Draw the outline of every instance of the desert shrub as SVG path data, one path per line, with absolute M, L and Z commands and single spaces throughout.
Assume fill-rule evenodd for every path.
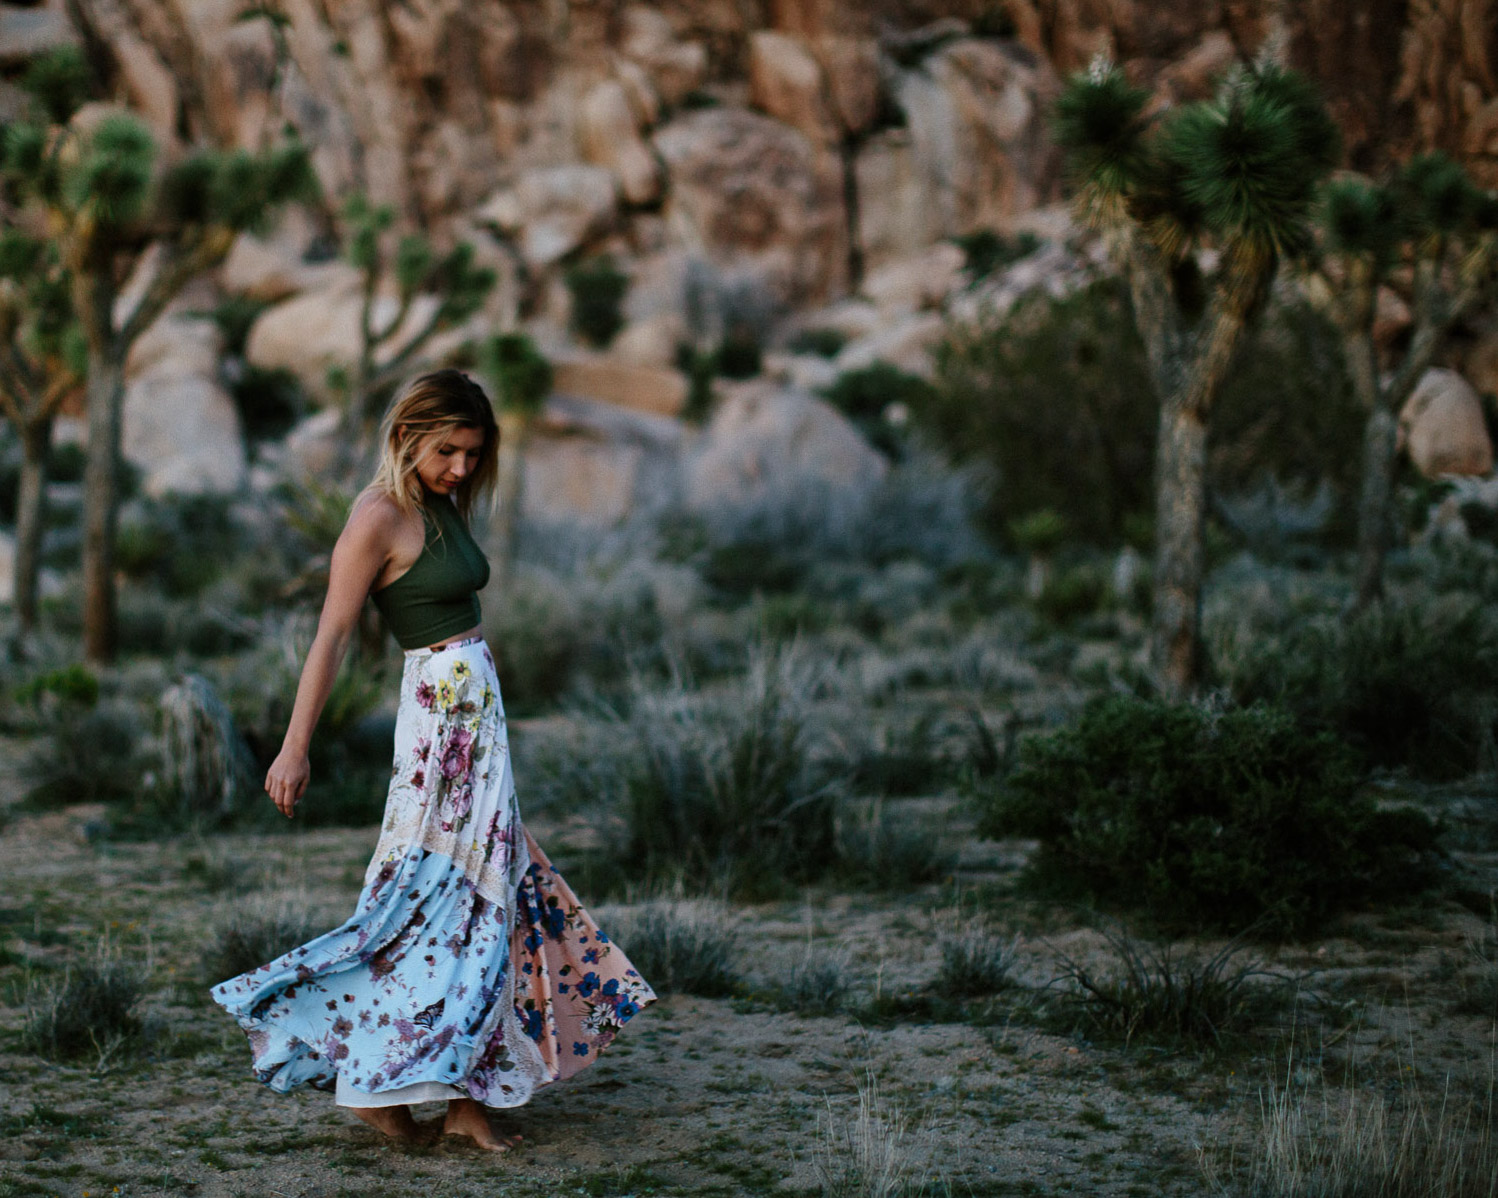
M 1285 979 L 1266 972 L 1257 961 L 1244 959 L 1242 944 L 1232 941 L 1212 955 L 1180 950 L 1177 946 L 1149 944 L 1119 930 L 1105 933 L 1116 959 L 1101 971 L 1062 956 L 1063 1006 L 1075 1010 L 1094 1033 L 1129 1044 L 1137 1038 L 1152 1041 L 1218 1043 L 1228 1034 L 1246 1030 L 1286 1001 Z
M 829 1101 L 818 1122 L 818 1139 L 812 1156 L 822 1198 L 898 1198 L 918 1191 L 923 1175 L 918 1171 L 916 1147 L 909 1119 L 901 1108 L 884 1096 L 871 1067 L 858 1084 L 857 1108 L 850 1116 L 837 1112 Z
M 1066 625 L 1096 613 L 1105 607 L 1109 600 L 1109 581 L 1103 570 L 1093 562 L 1077 562 L 1057 570 L 1048 577 L 1034 602 L 1037 612 L 1053 623 L 1059 625 Z
M 610 255 L 604 254 L 573 265 L 566 271 L 565 282 L 572 296 L 571 327 L 583 340 L 597 347 L 606 347 L 625 324 L 621 306 L 629 286 L 629 278 L 616 264 Z
M 873 889 L 897 889 L 938 880 L 950 873 L 956 857 L 946 842 L 944 822 L 933 825 L 926 814 L 897 813 L 877 799 L 867 810 L 845 810 L 838 822 L 836 842 L 841 874 L 849 883 Z
M 1013 985 L 1012 972 L 1015 966 L 1018 938 L 1004 938 L 981 924 L 971 924 L 943 934 L 939 939 L 941 963 L 932 983 L 932 989 L 942 996 L 961 999 L 995 994 Z
M 1373 765 L 1389 768 L 1404 766 L 1421 775 L 1446 779 L 1476 770 L 1491 749 L 1498 712 L 1498 629 L 1483 606 L 1469 597 L 1456 596 L 1433 602 L 1385 602 L 1347 621 L 1333 616 L 1295 622 L 1241 652 L 1221 671 L 1239 702 L 1271 701 L 1287 706 L 1310 724 L 1329 730 L 1353 746 Z
M 19 1042 L 24 1050 L 52 1060 L 65 1061 L 83 1058 L 107 1059 L 139 1042 L 145 1027 L 137 1009 L 144 994 L 145 972 L 140 966 L 122 959 L 118 949 L 101 939 L 86 957 L 67 966 L 60 975 L 29 984 Z
M 554 704 L 570 684 L 578 656 L 581 627 L 574 597 L 562 580 L 541 570 L 518 570 L 503 603 L 491 604 L 485 612 L 484 635 L 494 654 L 506 710 L 523 712 Z
M 735 993 L 739 984 L 738 966 L 739 954 L 738 935 L 722 908 L 703 901 L 656 900 L 619 913 L 612 921 L 611 938 L 620 945 L 636 968 L 658 994 L 684 993 L 705 997 L 720 997 Z
M 829 358 L 835 357 L 848 342 L 848 336 L 840 330 L 827 327 L 815 327 L 802 330 L 793 336 L 787 344 L 787 350 L 792 353 L 814 355 Z
M 881 729 L 873 729 L 852 754 L 850 782 L 857 792 L 886 796 L 930 794 L 941 790 L 952 775 L 952 763 L 941 745 L 942 713 L 938 708 L 926 707 L 909 723 L 888 723 Z
M 1407 1085 L 1396 1099 L 1356 1089 L 1344 1100 L 1323 1083 L 1320 1094 L 1307 1085 L 1286 1084 L 1272 1088 L 1260 1105 L 1259 1127 L 1249 1160 L 1230 1177 L 1217 1179 L 1219 1192 L 1254 1198 L 1491 1198 L 1498 1171 L 1498 1135 L 1492 1102 L 1468 1102 L 1449 1092 L 1435 1102 Z
M 743 896 L 780 893 L 790 884 L 810 881 L 837 864 L 836 809 L 838 790 L 834 775 L 812 755 L 817 729 L 810 698 L 819 681 L 816 665 L 794 650 L 754 651 L 746 675 L 708 695 L 679 684 L 657 691 L 638 683 L 631 690 L 629 723 L 620 733 L 632 737 L 638 751 L 623 763 L 626 829 L 619 843 L 619 858 L 647 876 L 684 878 L 691 884 Z
M 155 583 L 170 597 L 196 597 L 221 574 L 244 545 L 227 497 L 206 495 L 135 499 L 122 510 L 116 553 L 116 566 L 134 581 Z
M 1005 314 L 954 325 L 936 351 L 932 401 L 913 412 L 917 420 L 956 460 L 979 459 L 994 465 L 999 482 L 985 512 L 986 524 L 996 535 L 1012 513 L 1051 508 L 1062 514 L 1085 541 L 1112 545 L 1124 537 L 1126 522 L 1151 513 L 1157 404 L 1122 282 L 1106 278 L 1060 300 L 1036 293 Z M 1347 498 L 1355 487 L 1359 460 L 1341 447 L 1360 443 L 1361 416 L 1350 395 L 1336 337 L 1324 319 L 1295 304 L 1278 304 L 1266 315 L 1214 408 L 1208 484 L 1216 494 L 1245 494 L 1270 475 L 1292 488 L 1313 492 L 1323 478 L 1330 479 L 1338 502 L 1331 528 L 1346 528 Z
M 206 983 L 216 984 L 268 963 L 294 948 L 306 943 L 321 931 L 305 901 L 280 898 L 268 903 L 235 904 L 217 923 L 201 960 L 201 977 Z
M 1379 810 L 1361 786 L 1361 770 L 1337 737 L 1312 731 L 1286 709 L 1264 706 L 1214 713 L 1187 705 L 1118 697 L 1090 705 L 1074 728 L 1021 742 L 1017 767 L 987 801 L 980 828 L 988 835 L 1036 837 L 1041 843 L 1026 870 L 1027 882 L 1043 890 L 1147 911 L 1162 922 L 1184 927 L 1306 932 L 1340 910 L 1392 893 L 1407 894 L 1430 882 L 1426 856 L 1433 848 L 1433 826 L 1413 810 Z
M 229 390 L 238 410 L 246 439 L 252 444 L 280 439 L 288 433 L 307 410 L 308 402 L 304 388 L 295 373 L 283 367 L 267 368 L 247 363 L 235 369 L 229 380 Z
M 949 239 L 963 251 L 965 256 L 965 269 L 974 280 L 984 279 L 1005 267 L 1032 254 L 1044 243 L 1032 232 L 1024 231 L 1012 236 L 1003 234 L 991 229 L 980 229 L 970 233 L 955 236 Z M 979 34 L 979 36 L 1012 36 L 1012 34 Z M 1008 27 L 1012 30 L 1012 20 Z
M 75 665 L 44 672 L 15 690 L 17 703 L 28 712 L 28 723 L 42 733 L 39 743 L 28 753 L 26 776 L 31 782 L 26 797 L 30 804 L 45 805 L 109 800 L 131 794 L 139 785 L 142 764 L 137 749 L 144 733 L 139 716 L 128 702 L 111 696 L 102 701 L 98 678 L 84 666 Z
M 900 459 L 904 454 L 905 430 L 914 413 L 932 402 L 933 387 L 924 379 L 885 362 L 876 362 L 864 367 L 844 372 L 821 394 L 847 416 L 872 444 L 893 458 Z
M 770 993 L 775 1004 L 782 1009 L 809 1015 L 832 1015 L 843 1009 L 853 986 L 846 953 L 828 946 L 812 946 L 809 942 L 804 952 L 771 986 Z

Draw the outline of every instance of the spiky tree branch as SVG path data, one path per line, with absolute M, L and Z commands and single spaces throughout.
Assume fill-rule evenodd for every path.
M 1360 176 L 1345 175 L 1327 186 L 1320 200 L 1320 242 L 1311 295 L 1326 307 L 1341 335 L 1353 388 L 1366 412 L 1362 489 L 1359 502 L 1357 583 L 1353 612 L 1362 610 L 1382 597 L 1384 563 L 1391 539 L 1393 488 L 1397 442 L 1397 416 L 1442 347 L 1450 329 L 1492 294 L 1498 257 L 1498 199 L 1477 189 L 1459 165 L 1439 154 L 1418 156 L 1381 184 Z M 1414 327 L 1406 348 L 1397 358 L 1382 361 L 1374 336 L 1379 291 L 1408 269 Z
M 1057 105 L 1057 136 L 1067 153 L 1076 206 L 1080 216 L 1104 233 L 1112 258 L 1127 280 L 1134 319 L 1144 343 L 1161 411 L 1157 450 L 1156 540 L 1151 661 L 1162 689 L 1174 695 L 1189 692 L 1197 682 L 1207 433 L 1216 397 L 1263 305 L 1280 262 L 1308 244 L 1307 221 L 1316 182 L 1332 166 L 1339 140 L 1322 103 L 1302 78 L 1267 62 L 1234 71 L 1213 101 L 1189 105 L 1153 120 L 1145 115 L 1148 95 L 1104 62 L 1071 80 Z M 1210 278 L 1199 267 L 1199 250 L 1216 248 L 1220 263 Z

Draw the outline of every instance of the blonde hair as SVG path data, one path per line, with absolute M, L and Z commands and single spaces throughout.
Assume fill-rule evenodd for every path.
M 480 495 L 492 493 L 497 477 L 499 431 L 490 401 L 481 386 L 457 369 L 446 369 L 419 376 L 409 383 L 387 410 L 380 427 L 380 458 L 376 474 L 364 491 L 377 491 L 389 496 L 405 514 L 414 514 L 422 508 L 424 490 L 415 465 L 430 439 L 444 437 L 460 427 L 478 428 L 485 434 L 477 465 L 458 486 L 455 498 L 459 511 L 466 520 Z

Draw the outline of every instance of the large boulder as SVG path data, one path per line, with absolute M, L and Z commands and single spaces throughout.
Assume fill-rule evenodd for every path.
M 771 384 L 752 384 L 727 390 L 700 443 L 685 463 L 684 498 L 689 506 L 698 510 L 763 498 L 772 491 L 805 480 L 816 480 L 834 487 L 864 488 L 883 479 L 889 468 L 887 460 L 872 448 L 843 415 L 825 401 Z
M 657 198 L 661 188 L 660 172 L 656 159 L 641 136 L 639 117 L 624 84 L 615 78 L 599 83 L 585 95 L 580 105 L 579 134 L 583 155 L 590 162 L 607 168 L 613 173 L 620 193 L 630 204 L 646 204 Z
M 122 450 L 124 458 L 143 472 L 142 490 L 153 496 L 171 492 L 190 494 L 235 492 L 246 479 L 246 453 L 236 405 L 217 379 L 219 334 L 211 321 L 190 317 L 180 311 L 163 315 L 136 344 L 127 365 L 127 379 L 122 412 Z
M 337 399 L 328 384 L 328 368 L 335 366 L 350 370 L 361 352 L 360 317 L 363 301 L 358 279 L 337 276 L 331 286 L 306 292 L 266 310 L 253 324 L 244 351 L 248 363 L 264 369 L 286 369 L 296 375 L 309 394 L 324 403 Z M 392 338 L 381 346 L 375 357 L 380 364 L 397 354 L 431 318 L 440 301 L 433 295 L 418 295 Z M 399 312 L 399 300 L 393 295 L 378 295 L 373 305 L 371 323 L 375 329 L 383 329 Z
M 771 31 L 758 31 L 750 37 L 749 75 L 751 102 L 771 116 L 798 129 L 815 143 L 830 144 L 837 142 L 840 130 L 825 93 L 822 67 L 808 46 L 795 37 Z
M 557 394 L 592 400 L 642 412 L 668 416 L 678 416 L 685 404 L 688 388 L 687 381 L 680 371 L 656 366 L 634 364 L 611 355 L 603 356 L 572 355 L 553 360 L 553 389 Z
M 756 113 L 724 106 L 692 112 L 661 128 L 654 137 L 655 145 L 668 167 L 671 183 L 666 215 L 673 242 L 700 248 L 720 268 L 760 277 L 783 303 L 798 303 L 840 291 L 846 279 L 847 249 L 839 156 L 813 144 L 804 134 Z
M 552 265 L 609 227 L 616 211 L 617 199 L 613 172 L 606 166 L 577 164 L 526 170 L 514 186 L 496 193 L 478 210 L 477 219 L 493 226 L 503 234 L 517 237 L 522 257 L 535 269 Z
M 678 40 L 670 20 L 653 6 L 636 4 L 627 8 L 623 14 L 621 48 L 625 56 L 646 71 L 656 92 L 665 104 L 675 106 L 704 84 L 709 66 L 707 48 L 700 42 Z
M 1057 193 L 1060 162 L 1050 132 L 1048 115 L 1060 84 L 1051 68 L 1010 43 L 967 38 L 947 42 L 917 66 L 899 72 L 893 84 L 896 99 L 906 117 L 909 140 L 893 144 L 909 153 L 908 161 L 899 153 L 881 169 L 896 185 L 891 195 L 860 190 L 872 209 L 866 219 L 878 227 L 898 218 L 879 213 L 880 206 L 893 202 L 903 212 L 910 212 L 912 187 L 918 192 L 920 246 L 933 238 L 987 227 L 1002 228 Z M 864 168 L 877 184 L 879 171 L 872 162 Z
M 1480 398 L 1470 384 L 1453 370 L 1432 369 L 1427 371 L 1401 411 L 1399 418 L 1399 446 L 1408 452 L 1412 462 L 1425 478 L 1435 478 L 1456 475 L 1485 475 L 1493 471 L 1493 446 L 1486 427 Z

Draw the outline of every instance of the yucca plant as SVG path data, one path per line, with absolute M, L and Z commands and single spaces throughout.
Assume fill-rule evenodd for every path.
M 345 466 L 355 473 L 373 451 L 373 433 L 396 385 L 435 335 L 462 324 L 478 311 L 497 279 L 494 270 L 475 265 L 473 245 L 462 241 L 440 256 L 427 238 L 416 232 L 399 238 L 392 253 L 387 253 L 388 235 L 397 218 L 393 206 L 372 204 L 363 193 L 354 193 L 343 206 L 344 257 L 363 274 L 359 354 L 352 367 L 336 366 L 329 371 L 329 384 L 344 398 Z M 381 354 L 405 323 L 418 294 L 435 292 L 439 302 L 422 326 L 406 339 L 397 353 Z M 398 299 L 397 311 L 382 326 L 376 323 L 375 308 L 379 284 L 387 275 L 394 278 Z
M 1384 561 L 1389 547 L 1398 413 L 1433 360 L 1450 328 L 1492 293 L 1498 248 L 1498 196 L 1478 190 L 1461 166 L 1440 153 L 1416 156 L 1383 183 L 1355 175 L 1341 176 L 1326 187 L 1321 204 L 1319 253 L 1310 267 L 1311 293 L 1327 307 L 1341 334 L 1352 384 L 1366 415 L 1361 496 L 1358 513 L 1358 559 L 1356 609 L 1361 610 L 1381 598 Z M 1381 355 L 1373 337 L 1379 289 L 1397 280 L 1408 284 L 1414 321 L 1413 334 L 1398 356 Z
M 157 174 L 155 141 L 140 120 L 121 112 L 85 124 L 72 120 L 93 83 L 82 53 L 68 47 L 36 59 L 23 77 L 34 101 L 29 115 L 0 128 L 0 174 L 15 221 L 7 236 L 14 253 L 12 271 L 34 253 L 51 288 L 33 299 L 57 305 L 50 316 L 57 369 L 30 390 L 27 411 L 46 409 L 51 388 L 67 389 L 69 376 L 83 376 L 88 417 L 88 455 L 84 481 L 84 643 L 89 659 L 102 662 L 113 657 L 116 636 L 114 564 L 125 360 L 131 347 L 191 279 L 222 261 L 240 231 L 261 228 L 281 204 L 313 195 L 315 183 L 306 149 L 293 141 L 257 154 L 203 148 Z M 144 261 L 149 274 L 137 300 L 118 312 L 119 283 Z M 19 230 L 45 229 L 47 252 L 28 247 Z M 27 305 L 27 287 L 16 287 L 11 296 L 35 322 L 38 309 Z M 44 352 L 31 360 L 33 369 L 48 362 Z
M 1067 153 L 1075 203 L 1082 217 L 1105 234 L 1111 255 L 1127 282 L 1135 322 L 1146 348 L 1151 381 L 1160 404 L 1156 468 L 1156 528 L 1151 661 L 1165 692 L 1178 695 L 1194 688 L 1198 675 L 1207 439 L 1214 402 L 1248 333 L 1259 316 L 1280 263 L 1308 247 L 1317 185 L 1337 159 L 1339 136 L 1321 100 L 1302 77 L 1268 61 L 1237 67 L 1222 84 L 1216 97 L 1149 117 L 1146 92 L 1130 84 L 1119 69 L 1102 62 L 1070 81 L 1057 104 L 1057 136 Z M 1215 267 L 1205 271 L 1203 250 L 1215 250 Z

